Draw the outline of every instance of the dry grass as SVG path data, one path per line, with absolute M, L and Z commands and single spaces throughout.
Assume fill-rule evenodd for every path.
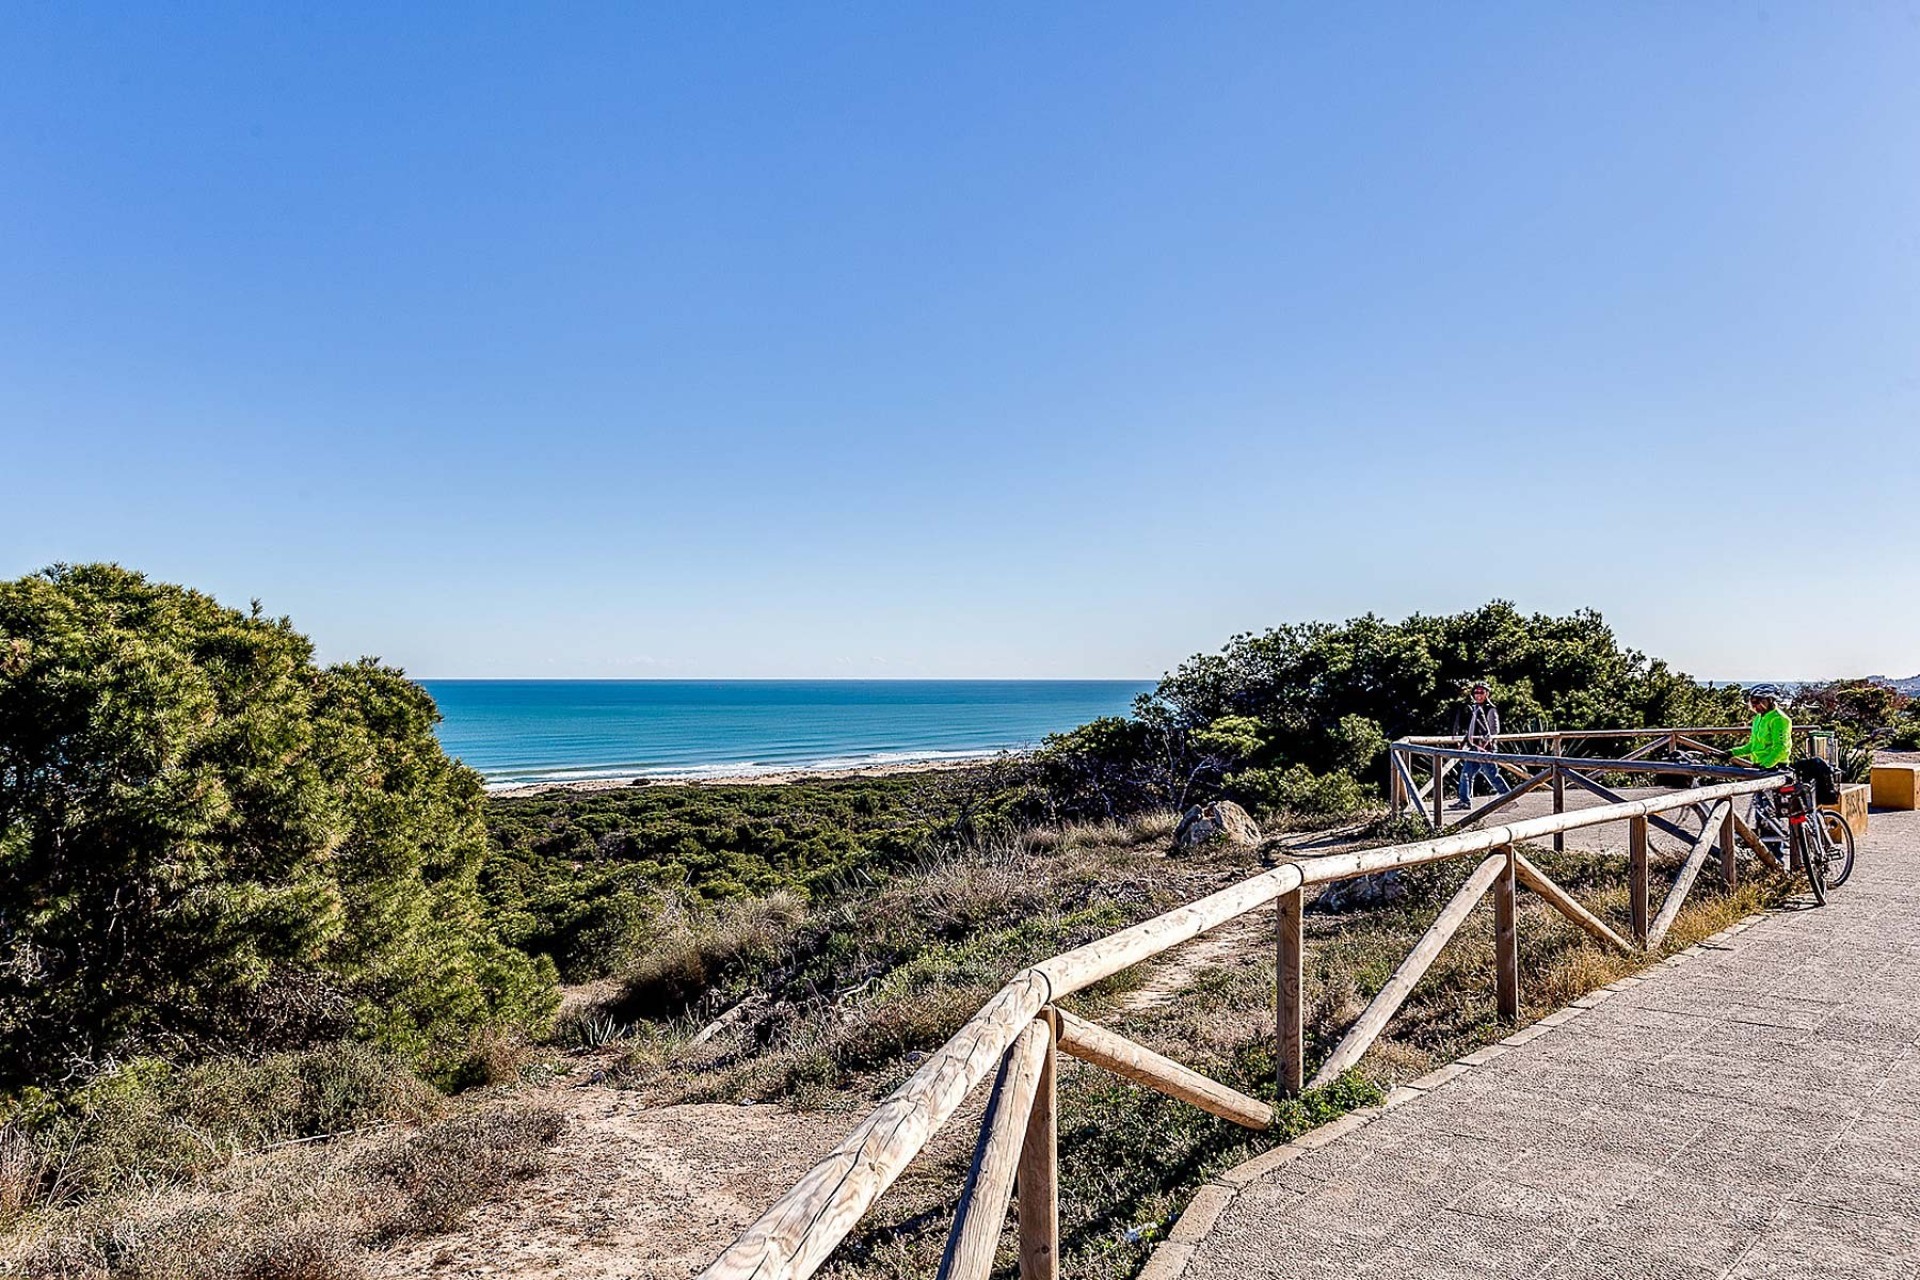
M 504 1106 L 456 1116 L 409 1134 L 384 1135 L 360 1142 L 289 1148 L 240 1160 L 190 1185 L 155 1189 L 130 1188 L 69 1208 L 42 1213 L 0 1248 L 0 1274 L 79 1280 L 361 1280 L 366 1249 L 401 1236 L 445 1231 L 457 1225 L 470 1207 L 497 1196 L 514 1181 L 534 1173 L 562 1127 L 558 1113 L 541 1107 Z
M 356 1043 L 251 1059 L 218 1059 L 183 1068 L 150 1058 L 110 1066 L 56 1096 L 32 1091 L 10 1102 L 0 1134 L 0 1217 L 130 1188 L 163 1187 L 202 1176 L 262 1147 L 377 1126 L 419 1124 L 440 1114 L 444 1100 L 399 1059 Z
M 623 1079 L 662 1101 L 781 1101 L 807 1108 L 856 1106 L 905 1077 L 919 1055 L 941 1044 L 1019 967 L 1113 931 L 1242 874 L 1230 860 L 1169 860 L 1161 844 L 1137 836 L 1135 827 L 1101 825 L 928 858 L 912 873 L 819 907 L 792 931 L 789 948 L 768 963 L 759 983 L 730 990 L 725 1003 L 740 1010 L 702 1039 L 695 1019 L 629 1027 Z M 1109 986 L 1119 990 L 1139 979 L 1131 975 Z
M 13 1124 L 0 1125 L 0 1230 L 5 1230 L 40 1201 L 55 1181 L 57 1170 L 53 1153 Z
M 797 892 L 783 890 L 763 898 L 708 907 L 681 901 L 640 955 L 617 976 L 622 993 L 612 1004 L 613 1011 L 627 1019 L 658 1018 L 681 1013 L 740 973 L 771 963 L 790 943 L 796 930 L 806 916 L 806 902 Z

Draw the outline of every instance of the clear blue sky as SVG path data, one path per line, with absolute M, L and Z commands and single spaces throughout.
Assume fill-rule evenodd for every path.
M 1913 673 L 1920 661 L 1920 7 L 1910 3 L 1544 4 L 405 6 L 13 5 L 0 12 L 0 577 L 63 560 L 111 559 L 293 617 L 331 659 L 374 652 L 422 676 L 1148 676 L 1237 632 L 1291 620 L 1461 609 L 1500 595 L 1535 610 L 1600 607 L 1628 641 L 1709 676 Z M 1787 608 L 1779 589 L 1798 578 L 1829 589 L 1825 609 Z

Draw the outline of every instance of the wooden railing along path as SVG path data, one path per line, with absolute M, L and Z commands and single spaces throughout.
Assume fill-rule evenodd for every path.
M 1272 1107 L 1056 1006 L 1060 999 L 1270 903 L 1276 911 L 1277 1086 L 1282 1095 L 1298 1094 L 1304 1085 L 1303 916 L 1307 889 L 1328 883 L 1419 864 L 1479 858 L 1472 874 L 1327 1059 L 1313 1081 L 1324 1084 L 1360 1060 L 1477 902 L 1490 891 L 1494 898 L 1498 1009 L 1510 1021 L 1519 1011 L 1519 958 L 1515 928 L 1517 887 L 1523 884 L 1602 943 L 1626 952 L 1657 949 L 1708 858 L 1717 848 L 1727 885 L 1736 875 L 1734 800 L 1775 784 L 1752 775 L 1648 799 L 1618 802 L 1394 846 L 1334 854 L 1284 865 L 1021 971 L 828 1155 L 701 1273 L 701 1280 L 799 1280 L 812 1274 L 988 1075 L 995 1078 L 939 1273 L 944 1280 L 982 1280 L 990 1270 L 1011 1207 L 1017 1200 L 1019 1268 L 1023 1280 L 1052 1280 L 1059 1275 L 1055 1062 L 1061 1051 L 1253 1129 L 1269 1127 Z M 1632 936 L 1627 938 L 1585 909 L 1516 850 L 1516 846 L 1598 824 L 1630 823 Z M 1656 915 L 1649 920 L 1648 827 L 1669 813 L 1703 804 L 1713 807 Z M 1596 763 L 1575 759 L 1545 764 L 1553 769 Z M 1700 730 L 1658 730 L 1691 739 Z M 1510 762 L 1549 758 L 1508 755 Z
M 1592 776 L 1604 772 L 1727 780 L 1753 776 L 1752 768 L 1730 763 L 1726 748 L 1703 739 L 1747 736 L 1748 726 L 1708 727 L 1527 732 L 1496 735 L 1500 750 L 1490 752 L 1461 749 L 1455 737 L 1405 737 L 1390 743 L 1388 788 L 1392 812 L 1419 817 L 1435 830 L 1445 826 L 1446 777 L 1456 764 L 1488 764 L 1519 779 L 1517 786 L 1453 820 L 1454 825 L 1472 825 L 1539 787 L 1551 787 L 1554 813 L 1565 812 L 1566 785 L 1570 783 L 1613 804 L 1625 799 Z M 1794 735 L 1803 754 L 1815 744 L 1830 754 L 1834 736 L 1824 729 L 1795 726 Z M 1620 757 L 1583 755 L 1589 744 L 1639 743 Z M 1659 817 L 1653 826 L 1690 843 L 1692 834 Z M 1663 759 L 1683 751 L 1728 762 L 1719 764 Z M 1536 744 L 1541 750 L 1531 753 L 1504 745 Z M 1553 840 L 1555 850 L 1564 849 L 1564 832 Z

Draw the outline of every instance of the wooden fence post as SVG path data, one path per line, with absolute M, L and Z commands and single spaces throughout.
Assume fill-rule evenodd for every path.
M 1389 746 L 1388 774 L 1390 805 L 1393 816 L 1397 820 L 1404 816 L 1407 808 L 1407 799 L 1398 766 L 1398 748 Z
M 1630 906 L 1633 937 L 1637 945 L 1644 949 L 1647 944 L 1647 935 L 1650 921 L 1649 910 L 1648 822 L 1645 817 L 1629 818 L 1630 850 Z
M 1515 850 L 1511 844 L 1502 847 L 1506 860 L 1493 886 L 1494 895 L 1498 1002 L 1499 1016 L 1510 1023 L 1519 1017 L 1519 972 L 1517 951 Z
M 1565 780 L 1563 771 L 1556 763 L 1552 778 L 1554 813 L 1559 814 L 1565 811 Z M 1553 847 L 1556 852 L 1565 852 L 1565 836 L 1563 832 L 1556 832 L 1553 836 Z M 1552 741 L 1551 754 L 1556 757 L 1563 755 L 1563 739 L 1557 736 Z
M 1738 873 L 1732 805 L 1729 804 L 1727 812 L 1721 823 L 1720 842 L 1722 876 L 1726 891 L 1730 894 L 1737 889 Z
M 1016 1174 L 1017 1236 L 1020 1280 L 1059 1280 L 1056 1078 L 1058 1019 L 1051 1007 L 1042 1014 L 1048 1026 L 1048 1042 Z
M 1276 1084 L 1281 1097 L 1298 1096 L 1304 1084 L 1304 1016 L 1302 982 L 1303 952 L 1303 890 L 1297 889 L 1276 898 Z
M 1444 769 L 1442 756 L 1436 752 L 1432 755 L 1433 789 L 1432 805 L 1433 809 L 1433 825 L 1436 832 L 1444 826 L 1443 806 L 1444 800 Z

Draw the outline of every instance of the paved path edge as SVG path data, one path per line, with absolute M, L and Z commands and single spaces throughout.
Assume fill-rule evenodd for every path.
M 1645 983 L 1653 969 L 1677 967 L 1769 917 L 1765 912 L 1750 915 L 1730 926 L 1629 976 L 1597 989 L 1507 1037 L 1392 1090 L 1380 1105 L 1356 1110 L 1253 1157 L 1202 1185 L 1177 1219 L 1166 1240 L 1157 1245 L 1136 1280 L 1179 1280 L 1186 1270 L 1196 1248 L 1242 1188 L 1307 1152 L 1323 1148 L 1362 1128 L 1387 1111 L 1413 1103 L 1469 1071 L 1571 1023 L 1618 992 Z

